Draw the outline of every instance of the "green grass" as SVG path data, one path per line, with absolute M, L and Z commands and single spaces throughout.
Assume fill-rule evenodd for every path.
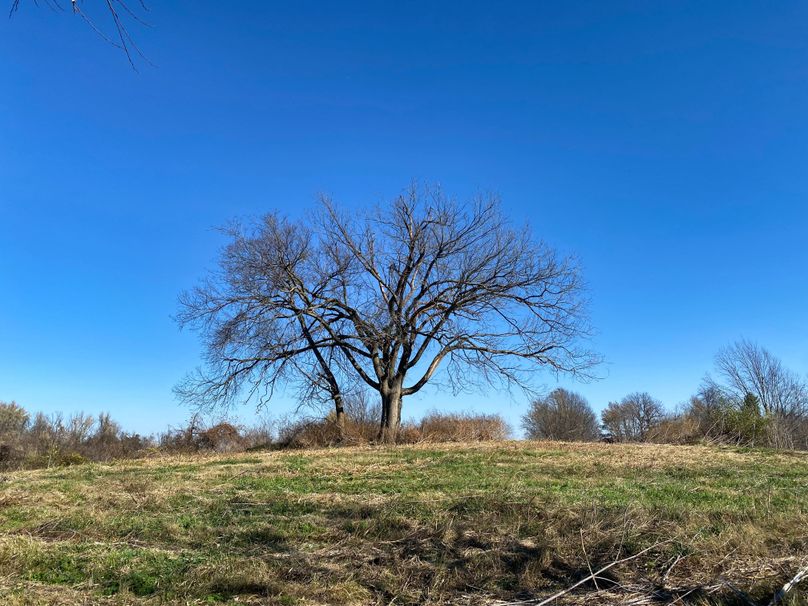
M 570 585 L 598 567 L 654 545 L 644 557 L 613 567 L 597 588 L 589 583 L 559 603 L 594 599 L 603 604 L 653 592 L 672 601 L 688 592 L 680 603 L 741 603 L 724 580 L 762 602 L 808 559 L 808 454 L 729 448 L 655 446 L 499 443 L 495 444 L 361 448 L 201 457 L 173 457 L 12 473 L 0 485 L 0 604 L 369 604 L 478 603 L 538 599 Z M 807 603 L 795 591 L 792 603 Z

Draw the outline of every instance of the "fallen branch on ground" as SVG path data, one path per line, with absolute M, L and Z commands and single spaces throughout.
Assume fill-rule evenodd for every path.
M 784 598 L 787 593 L 803 580 L 808 577 L 808 566 L 805 566 L 797 572 L 795 576 L 788 582 L 777 592 L 775 594 L 768 606 L 775 606 Z
M 499 606 L 516 606 L 523 605 L 544 606 L 569 593 L 583 584 L 598 577 L 603 573 L 616 565 L 630 561 L 664 544 L 671 542 L 671 540 L 666 540 L 655 544 L 631 556 L 616 560 L 580 580 L 571 586 L 539 602 L 533 601 L 528 601 L 508 602 Z

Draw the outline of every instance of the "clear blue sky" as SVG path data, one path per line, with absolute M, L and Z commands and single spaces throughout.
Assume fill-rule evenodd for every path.
M 213 263 L 221 239 L 209 229 L 232 218 L 280 209 L 296 216 L 323 191 L 348 205 L 373 203 L 394 196 L 414 178 L 437 183 L 461 198 L 477 190 L 497 190 L 514 220 L 528 219 L 540 236 L 581 258 L 591 290 L 595 346 L 607 359 L 600 382 L 576 386 L 597 409 L 633 390 L 647 390 L 672 407 L 693 393 L 718 348 L 744 335 L 767 346 L 801 374 L 808 371 L 808 7 L 805 2 L 656 2 L 402 3 L 150 2 L 152 30 L 132 25 L 130 30 L 155 65 L 133 73 L 123 57 L 68 12 L 59 14 L 27 1 L 13 20 L 0 19 L 0 398 L 44 411 L 109 410 L 129 428 L 148 432 L 181 422 L 189 414 L 173 398 L 171 387 L 201 359 L 195 335 L 179 332 L 172 320 L 178 292 L 193 285 Z M 498 411 L 515 423 L 527 403 L 498 394 L 456 398 L 433 391 L 405 402 L 405 417 L 433 406 Z

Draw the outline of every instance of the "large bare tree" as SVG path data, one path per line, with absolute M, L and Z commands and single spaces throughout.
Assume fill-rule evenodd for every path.
M 401 420 L 402 400 L 438 379 L 456 391 L 485 383 L 529 387 L 540 367 L 557 372 L 586 373 L 598 359 L 580 343 L 588 331 L 581 280 L 576 264 L 533 237 L 528 229 L 513 229 L 501 212 L 497 198 L 482 195 L 462 206 L 438 191 L 413 187 L 395 200 L 368 211 L 343 212 L 329 199 L 323 199 L 310 228 L 284 223 L 298 235 L 286 242 L 272 242 L 276 230 L 265 228 L 278 218 L 267 221 L 245 240 L 250 242 L 235 264 L 226 262 L 218 279 L 206 282 L 190 297 L 184 298 L 183 322 L 193 324 L 207 335 L 209 369 L 213 377 L 202 391 L 213 398 L 237 393 L 240 381 L 249 379 L 254 389 L 287 378 L 299 360 L 326 352 L 340 375 L 351 374 L 378 393 L 381 401 L 380 441 L 395 441 Z M 274 251 L 283 260 L 266 263 L 266 247 Z M 246 238 L 235 231 L 234 244 Z
M 219 269 L 195 289 L 180 295 L 181 311 L 177 318 L 180 325 L 196 328 L 203 334 L 207 365 L 178 386 L 176 391 L 181 398 L 203 409 L 230 405 L 242 398 L 256 398 L 259 407 L 267 403 L 279 383 L 294 384 L 304 401 L 320 404 L 325 398 L 333 403 L 338 427 L 343 432 L 345 424 L 344 399 L 339 379 L 340 363 L 331 336 L 313 316 L 307 300 L 328 287 L 333 276 L 321 271 L 323 258 L 313 241 L 312 232 L 299 223 L 292 223 L 276 214 L 269 214 L 251 227 L 234 223 L 223 231 L 230 241 L 220 255 Z

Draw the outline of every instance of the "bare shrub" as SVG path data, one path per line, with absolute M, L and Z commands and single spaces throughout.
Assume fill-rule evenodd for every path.
M 345 408 L 348 421 L 346 428 L 346 443 L 370 443 L 376 438 L 381 417 L 381 407 L 378 402 L 372 399 L 371 395 L 365 390 L 358 390 L 351 394 L 345 401 Z
M 423 435 L 420 429 L 417 425 L 410 423 L 403 423 L 401 426 L 398 439 L 398 443 L 403 444 L 416 444 L 423 441 Z
M 662 403 L 654 398 L 649 393 L 631 393 L 619 402 L 610 402 L 602 414 L 603 429 L 607 436 L 617 442 L 638 441 L 645 441 L 649 432 L 666 417 Z
M 199 414 L 192 416 L 187 425 L 177 429 L 170 429 L 159 436 L 159 445 L 161 449 L 171 452 L 180 452 L 191 453 L 207 451 L 212 452 L 238 452 L 246 450 L 249 443 L 243 436 L 241 431 L 237 426 L 225 421 L 221 421 L 209 427 Z
M 261 418 L 254 424 L 242 430 L 242 440 L 245 450 L 259 450 L 271 448 L 275 440 L 276 432 L 276 423 L 271 417 L 266 416 Z
M 454 414 L 430 412 L 417 425 L 420 441 L 435 442 L 470 442 L 503 440 L 508 438 L 510 434 L 510 428 L 501 416 L 493 414 L 458 413 Z
M 701 442 L 701 434 L 699 428 L 699 423 L 697 419 L 685 414 L 681 414 L 664 418 L 658 423 L 649 429 L 646 436 L 646 441 L 655 443 L 668 444 L 695 444 Z
M 322 418 L 285 419 L 278 430 L 278 446 L 285 448 L 297 448 L 326 447 L 340 445 L 359 445 L 374 442 L 377 436 L 381 413 L 381 405 L 373 402 L 366 390 L 354 390 L 344 398 L 344 417 L 341 425 L 338 416 L 332 411 Z
M 342 433 L 334 416 L 330 415 L 324 419 L 316 420 L 307 419 L 284 422 L 279 429 L 278 444 L 281 448 L 309 448 L 334 446 L 340 444 L 342 439 Z M 346 423 L 346 433 L 350 424 Z
M 448 414 L 431 412 L 418 422 L 402 423 L 398 442 L 408 444 L 423 442 L 473 442 L 503 440 L 509 437 L 510 429 L 506 422 L 498 415 L 475 414 L 469 413 Z M 355 421 L 349 417 L 346 423 L 344 434 L 340 434 L 334 415 L 330 415 L 324 419 L 288 421 L 282 425 L 279 431 L 278 445 L 282 448 L 304 448 L 327 447 L 350 444 L 366 444 L 375 442 L 378 434 L 377 421 L 372 417 L 361 417 Z
M 27 467 L 46 467 L 58 465 L 72 465 L 92 461 L 106 461 L 116 458 L 128 458 L 140 456 L 152 445 L 152 441 L 139 435 L 124 432 L 108 413 L 101 413 L 97 419 L 84 413 L 77 413 L 66 417 L 59 413 L 48 416 L 38 412 L 33 418 L 20 406 L 12 402 L 8 404 L 0 403 L 0 466 L 5 469 Z
M 244 441 L 238 429 L 232 424 L 225 422 L 221 422 L 206 430 L 200 432 L 196 438 L 197 450 L 208 450 L 218 452 L 234 452 L 244 450 Z
M 205 429 L 204 421 L 200 415 L 194 414 L 190 419 L 186 426 L 178 428 L 170 428 L 159 435 L 158 442 L 160 449 L 170 452 L 195 452 L 198 450 L 197 439 L 198 434 Z
M 523 416 L 523 427 L 529 439 L 542 439 L 572 441 L 593 441 L 599 438 L 599 431 L 595 415 L 587 400 L 579 394 L 560 388 L 553 391 L 543 398 L 538 399 L 532 402 L 529 411 Z

